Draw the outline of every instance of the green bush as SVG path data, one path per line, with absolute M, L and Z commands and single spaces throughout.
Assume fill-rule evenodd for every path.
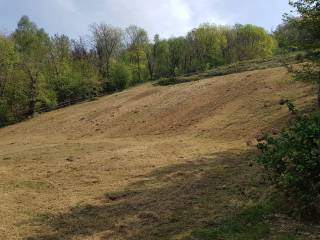
M 296 208 L 302 216 L 313 216 L 318 209 L 318 204 L 320 193 L 320 112 L 308 116 L 298 117 L 297 121 L 292 126 L 285 130 L 277 137 L 268 137 L 265 143 L 261 143 L 257 146 L 262 152 L 257 161 L 264 165 L 270 172 L 273 178 L 285 192 L 289 200 L 293 200 L 292 203 L 297 203 Z
M 129 84 L 132 79 L 131 73 L 129 69 L 125 64 L 121 63 L 117 63 L 112 66 L 111 75 L 111 86 L 110 86 L 114 91 L 119 90 L 123 90 L 127 88 Z

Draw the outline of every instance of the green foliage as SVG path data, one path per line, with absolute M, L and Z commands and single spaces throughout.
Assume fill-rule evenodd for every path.
M 28 111 L 31 116 L 36 110 L 36 105 L 38 104 L 42 105 L 49 101 L 50 97 L 45 94 L 51 92 L 40 88 L 47 85 L 47 79 L 45 75 L 46 68 L 46 64 L 49 58 L 49 50 L 50 40 L 48 36 L 43 29 L 39 29 L 34 23 L 30 21 L 28 17 L 23 16 L 18 23 L 17 29 L 13 34 L 14 44 L 15 42 L 15 48 L 21 59 L 19 66 L 24 73 L 24 79 L 27 83 L 27 86 L 25 90 L 27 92 L 28 100 Z M 41 102 L 44 98 L 46 101 Z M 39 95 L 41 90 L 41 96 Z
M 148 79 L 147 55 L 146 54 L 148 46 L 149 41 L 147 32 L 145 30 L 134 25 L 130 25 L 126 30 L 126 39 L 127 51 L 126 53 L 131 70 L 132 74 L 132 80 L 133 84 L 141 83 Z
M 1 126 L 8 122 L 9 120 L 9 115 L 8 117 L 9 111 L 8 106 L 6 102 L 5 101 L 1 99 L 0 102 L 0 126 Z
M 159 79 L 155 84 L 164 86 L 177 84 L 194 81 L 207 78 L 209 77 L 220 76 L 248 71 L 278 67 L 282 67 L 284 63 L 289 64 L 299 63 L 301 61 L 297 59 L 296 55 L 301 53 L 289 53 L 291 54 L 282 55 L 261 59 L 262 58 L 245 61 L 237 62 L 230 64 L 221 66 L 202 72 L 186 74 L 173 78 L 172 77 L 164 78 Z
M 120 28 L 116 28 L 102 23 L 103 24 L 95 24 L 91 26 L 91 30 L 93 37 L 94 46 L 97 57 L 99 68 L 100 73 L 104 79 L 110 78 L 110 71 L 111 61 L 113 57 L 117 54 L 122 44 L 121 40 L 123 36 L 123 32 Z
M 180 65 L 183 59 L 183 55 L 185 46 L 185 39 L 182 37 L 178 37 L 180 38 L 172 38 L 168 40 L 168 55 L 169 73 L 170 77 L 176 77 L 181 71 Z
M 110 85 L 110 90 L 114 91 L 121 90 L 119 91 L 123 90 L 128 87 L 132 80 L 132 78 L 131 73 L 129 69 L 125 64 L 121 63 L 116 63 L 112 66 L 111 71 L 111 73 L 112 77 Z
M 14 46 L 14 42 L 8 37 L 4 36 L 0 36 L 0 104 L 1 102 L 0 111 L 0 126 L 15 120 L 17 117 L 17 112 L 25 106 L 26 101 L 25 84 L 21 78 L 25 75 L 21 71 L 17 71 L 16 68 L 20 61 L 19 56 L 15 51 Z
M 296 51 L 300 48 L 298 43 L 302 40 L 304 35 L 306 34 L 304 29 L 299 29 L 295 23 L 296 18 L 290 18 L 285 20 L 282 24 L 280 24 L 274 32 L 273 34 L 279 45 L 279 48 L 284 51 Z
M 288 19 L 292 21 L 297 28 L 304 33 L 303 37 L 298 41 L 299 45 L 301 48 L 314 50 L 320 48 L 320 11 L 319 0 L 296 0 L 294 1 L 290 1 L 290 3 L 297 11 L 300 16 L 298 18 L 294 18 L 287 16 Z
M 296 74 L 296 79 L 304 81 L 308 80 L 318 84 L 318 105 L 320 108 L 320 49 L 320 5 L 318 0 L 297 0 L 295 1 L 290 1 L 290 3 L 296 10 L 299 15 L 298 17 L 292 17 L 286 14 L 286 21 L 288 26 L 294 26 L 290 28 L 295 28 L 298 33 L 299 31 L 298 37 L 294 39 L 294 43 L 301 49 L 307 51 L 306 57 L 313 63 L 304 67 L 304 69 L 300 71 Z
M 272 206 L 267 204 L 265 205 L 261 205 L 254 207 L 248 209 L 233 217 L 227 219 L 218 224 L 215 224 L 205 229 L 200 230 L 196 231 L 193 235 L 194 239 L 209 240 L 226 240 L 230 239 L 239 240 L 256 240 L 263 239 L 268 236 L 270 232 L 270 228 L 269 224 L 264 221 L 266 216 L 272 212 Z
M 50 63 L 48 67 L 48 76 L 50 80 L 49 88 L 53 89 L 56 95 L 58 102 L 62 102 L 71 101 L 75 99 L 90 98 L 98 94 L 99 85 L 98 81 L 97 70 L 93 68 L 89 58 L 87 56 L 83 56 L 72 59 L 71 55 L 72 51 L 72 44 L 68 37 L 61 35 L 55 35 L 51 40 L 50 59 Z
M 278 138 L 270 137 L 266 138 L 266 143 L 259 144 L 258 147 L 262 153 L 258 160 L 258 162 L 264 165 L 271 173 L 276 183 L 278 183 L 291 199 L 297 202 L 301 214 L 307 215 L 314 214 L 320 195 L 320 112 L 307 116 L 300 117 L 293 126 L 283 131 Z
M 190 71 L 206 70 L 212 67 L 224 64 L 226 60 L 223 55 L 223 50 L 227 44 L 227 40 L 225 36 L 224 28 L 215 25 L 207 24 L 202 24 L 197 28 L 188 33 L 186 40 L 186 55 L 188 62 L 189 60 L 188 66 L 184 66 Z
M 286 51 L 288 52 L 293 51 L 297 51 L 299 47 L 298 44 L 301 39 L 303 39 L 304 33 L 305 35 L 305 30 L 301 29 L 299 29 L 295 23 L 296 18 L 287 18 L 283 23 L 279 25 L 275 31 L 273 32 L 274 38 L 278 41 L 279 47 L 282 51 Z
M 267 57 L 272 55 L 273 51 L 276 47 L 276 41 L 262 28 L 254 26 L 255 25 L 238 25 L 235 27 L 236 35 L 236 50 L 239 60 L 247 60 L 256 58 L 261 57 Z
M 90 98 L 100 94 L 121 90 L 133 85 L 150 80 L 169 78 L 172 84 L 182 77 L 184 81 L 199 79 L 205 76 L 217 74 L 211 72 L 217 69 L 219 75 L 224 73 L 217 68 L 227 63 L 234 63 L 234 66 L 228 68 L 227 72 L 238 71 L 238 60 L 269 56 L 273 52 L 274 40 L 264 29 L 251 25 L 237 25 L 233 27 L 219 26 L 212 24 L 203 24 L 189 32 L 186 36 L 177 38 L 163 39 L 156 35 L 153 42 L 150 42 L 146 31 L 136 26 L 129 26 L 124 32 L 122 29 L 104 24 L 95 24 L 90 27 L 91 33 L 90 39 L 73 40 L 64 35 L 55 35 L 51 37 L 41 28 L 31 21 L 27 16 L 23 16 L 18 23 L 16 30 L 9 36 L 0 36 L 0 77 L 1 125 L 6 124 L 34 114 L 41 109 L 49 109 L 82 99 Z M 189 75 L 201 71 L 206 72 L 195 77 Z M 88 40 L 93 44 L 88 44 Z

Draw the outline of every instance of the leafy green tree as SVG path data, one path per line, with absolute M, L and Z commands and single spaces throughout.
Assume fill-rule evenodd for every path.
M 152 51 L 154 64 L 154 78 L 157 79 L 168 75 L 168 67 L 169 69 L 168 56 L 169 52 L 168 41 L 164 39 L 160 39 L 160 35 L 156 35 L 154 38 L 154 42 Z
M 123 31 L 119 28 L 114 27 L 101 23 L 103 24 L 95 24 L 91 26 L 91 30 L 93 37 L 94 46 L 99 60 L 99 64 L 100 72 L 105 80 L 110 78 L 110 71 L 111 61 L 113 57 L 118 54 L 120 49 L 122 46 L 123 35 Z
M 290 4 L 295 8 L 299 15 L 299 18 L 293 18 L 287 15 L 287 19 L 291 20 L 297 27 L 304 31 L 305 35 L 300 40 L 300 46 L 306 49 L 316 49 L 320 48 L 320 4 L 319 0 L 298 0 L 294 1 L 290 1 Z
M 16 54 L 15 54 L 13 42 L 11 40 L 4 36 L 0 36 L 0 87 L 0 97 L 4 97 L 3 96 L 5 92 L 6 85 L 7 85 L 13 70 L 14 70 L 14 65 L 16 62 Z
M 49 69 L 50 84 L 56 93 L 58 102 L 63 102 L 70 98 L 70 96 L 72 93 L 70 89 L 68 88 L 71 77 L 72 79 L 71 56 L 71 42 L 69 38 L 64 35 L 60 35 L 62 36 L 56 34 L 55 36 L 51 38 L 50 52 L 48 69 Z
M 14 49 L 14 45 L 13 41 L 9 38 L 5 36 L 0 36 L 0 126 L 4 125 L 4 124 L 14 120 L 17 112 L 21 110 L 25 102 L 25 96 L 23 93 L 23 89 L 21 85 L 21 81 L 15 77 L 18 73 L 16 70 L 16 66 L 19 60 L 19 57 L 16 53 Z
M 287 15 L 287 21 L 289 21 L 304 34 L 299 38 L 297 43 L 300 49 L 307 51 L 309 59 L 313 62 L 312 66 L 307 67 L 307 71 L 300 71 L 297 76 L 298 78 L 302 76 L 301 80 L 308 80 L 318 84 L 318 105 L 320 108 L 320 4 L 319 0 L 299 0 L 295 1 L 290 1 L 290 4 L 295 8 L 299 15 L 299 16 L 294 18 Z
M 223 51 L 222 53 L 223 46 L 226 42 L 225 36 L 223 34 L 220 27 L 210 24 L 203 24 L 199 26 L 199 27 L 188 33 L 187 38 L 187 44 L 190 46 L 185 50 L 187 50 L 187 61 L 189 61 L 189 68 L 191 65 L 191 70 L 204 70 L 211 67 L 221 65 L 225 63 L 225 59 L 223 57 Z M 188 53 L 189 49 L 189 55 Z
M 234 27 L 225 26 L 221 26 L 220 29 L 221 33 L 222 31 L 224 41 L 222 42 L 221 49 L 223 58 L 225 63 L 229 64 L 234 62 L 238 61 L 237 50 L 236 45 L 237 47 L 236 36 L 237 36 L 236 31 Z
M 169 67 L 168 65 L 169 75 L 170 77 L 174 78 L 180 73 L 181 69 L 181 65 L 183 61 L 183 54 L 185 50 L 185 38 L 181 37 L 177 38 L 172 38 L 168 40 L 168 61 Z
M 151 43 L 147 44 L 145 49 L 147 61 L 150 78 L 152 80 L 154 79 L 155 71 L 157 63 L 158 53 L 159 52 L 158 49 L 160 38 L 158 34 L 154 36 L 154 43 Z
M 96 57 L 95 52 L 94 50 L 90 50 L 92 51 L 90 52 L 87 46 L 86 42 L 83 37 L 78 38 L 80 39 L 74 40 L 76 39 L 71 40 L 71 56 L 73 60 L 87 59 L 91 56 L 89 55 Z M 100 64 L 95 63 L 95 65 L 99 65 Z
M 129 86 L 132 80 L 131 72 L 130 72 L 129 68 L 126 64 L 119 62 L 115 63 L 114 63 L 111 68 L 112 75 L 111 84 L 110 88 L 112 91 L 123 90 Z
M 273 34 L 275 38 L 278 42 L 278 45 L 281 50 L 290 51 L 295 51 L 299 49 L 299 43 L 302 39 L 304 35 L 305 34 L 306 34 L 304 30 L 298 28 L 294 22 L 295 22 L 294 18 L 292 19 L 288 19 L 278 26 L 276 30 L 275 30 Z
M 147 60 L 146 52 L 149 41 L 147 32 L 143 29 L 133 25 L 130 25 L 126 30 L 126 42 L 128 54 L 131 63 L 131 67 L 133 71 L 133 75 L 134 81 L 139 83 L 146 79 L 147 73 L 147 63 L 148 65 Z
M 33 22 L 31 22 L 27 16 L 23 16 L 18 23 L 17 29 L 13 34 L 13 38 L 15 43 L 15 47 L 20 55 L 21 60 L 20 65 L 23 70 L 25 74 L 26 79 L 28 79 L 28 86 L 27 88 L 29 104 L 28 102 L 29 115 L 33 115 L 36 109 L 36 104 L 39 103 L 40 105 L 50 103 L 55 101 L 54 93 L 52 94 L 47 86 L 45 75 L 45 71 L 46 65 L 48 61 L 49 55 L 49 49 L 50 41 L 49 37 L 43 29 L 39 29 Z
M 244 60 L 248 60 L 256 58 L 263 57 L 271 56 L 273 53 L 273 51 L 276 47 L 276 42 L 271 35 L 267 33 L 264 29 L 253 25 L 248 24 L 248 25 L 235 25 L 236 37 L 236 50 L 238 58 L 240 61 Z
M 99 92 L 98 74 L 98 70 L 94 67 L 94 63 L 91 56 L 87 51 L 81 39 L 79 42 L 70 40 L 69 38 L 63 35 L 56 35 L 51 39 L 50 58 L 50 65 L 49 65 L 51 81 L 50 82 L 56 94 L 59 103 L 84 98 L 89 98 L 95 96 Z

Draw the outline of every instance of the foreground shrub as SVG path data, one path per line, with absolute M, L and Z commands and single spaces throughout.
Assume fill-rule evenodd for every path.
M 297 121 L 289 128 L 285 130 L 277 137 L 268 137 L 265 143 L 259 143 L 258 148 L 263 152 L 258 159 L 258 162 L 264 165 L 270 172 L 273 179 L 285 192 L 288 199 L 297 204 L 296 210 L 304 217 L 309 217 L 315 214 L 319 207 L 320 185 L 320 112 L 307 116 L 299 117 Z

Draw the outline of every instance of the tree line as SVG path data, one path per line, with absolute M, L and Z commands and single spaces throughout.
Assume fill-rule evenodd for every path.
M 277 46 L 277 42 L 274 36 L 262 28 L 252 25 L 219 26 L 212 24 L 203 24 L 187 33 L 186 36 L 163 39 L 157 34 L 151 41 L 147 32 L 139 27 L 133 26 L 123 29 L 106 24 L 94 24 L 90 26 L 90 37 L 86 38 L 72 39 L 65 35 L 56 34 L 51 36 L 30 20 L 27 16 L 23 16 L 18 23 L 15 31 L 8 35 L 0 34 L 0 126 L 18 120 L 26 115 L 31 116 L 40 108 L 47 107 L 53 107 L 60 103 L 80 98 L 88 98 L 124 89 L 142 82 L 163 78 L 173 78 L 179 75 L 207 70 L 222 65 L 244 60 L 267 57 L 273 54 Z
M 282 52 L 295 51 L 304 51 L 304 55 L 308 62 L 304 64 L 301 70 L 294 72 L 295 77 L 297 80 L 311 82 L 318 85 L 318 106 L 320 107 L 320 0 L 297 0 L 295 1 L 290 1 L 290 5 L 295 9 L 299 16 L 294 16 L 287 14 L 285 15 L 283 23 L 279 25 L 274 33 L 274 35 L 278 42 L 280 48 Z

